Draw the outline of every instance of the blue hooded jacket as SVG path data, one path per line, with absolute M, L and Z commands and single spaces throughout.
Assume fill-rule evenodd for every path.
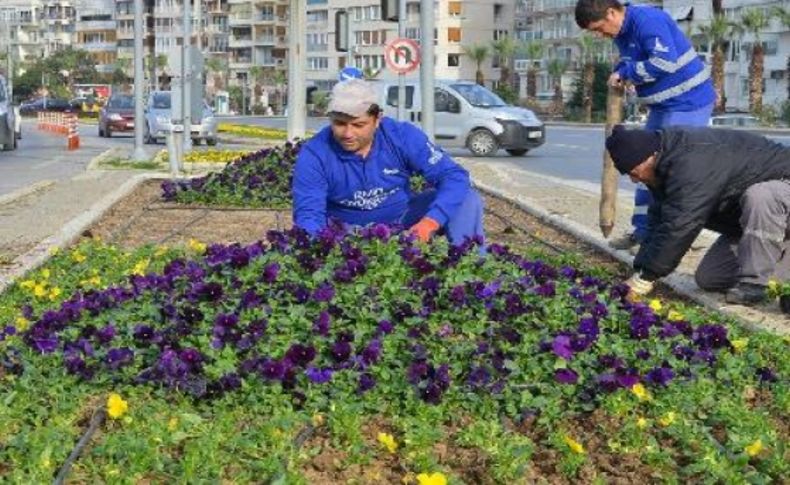
M 303 145 L 297 158 L 293 181 L 293 216 L 295 225 L 314 235 L 327 225 L 328 218 L 336 218 L 353 225 L 365 225 L 376 222 L 397 223 L 407 210 L 411 194 L 409 179 L 415 173 L 420 174 L 437 189 L 437 195 L 425 215 L 435 220 L 442 226 L 455 215 L 470 190 L 470 180 L 468 172 L 432 143 L 420 129 L 412 124 L 383 117 L 375 134 L 371 149 L 366 158 L 345 150 L 335 140 L 330 127 L 326 127 Z
M 708 70 L 688 40 L 672 18 L 663 10 L 650 6 L 635 6 L 627 5 L 624 22 L 618 35 L 614 40 L 620 53 L 621 59 L 615 69 L 624 80 L 630 80 L 635 85 L 639 101 L 655 109 L 666 111 L 695 111 L 711 104 L 715 101 L 715 93 Z

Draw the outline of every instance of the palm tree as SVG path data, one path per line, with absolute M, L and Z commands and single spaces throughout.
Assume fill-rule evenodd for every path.
M 275 106 L 274 110 L 277 115 L 283 112 L 283 94 L 282 89 L 287 81 L 287 76 L 285 70 L 276 70 L 274 73 L 272 78 L 275 86 L 275 103 L 273 103 Z
M 535 63 L 542 58 L 544 47 L 540 41 L 533 40 L 528 42 L 523 45 L 522 50 L 524 54 L 530 62 L 527 72 L 527 96 L 530 101 L 535 101 L 537 93 L 537 78 L 538 68 L 536 68 Z
M 734 30 L 734 25 L 722 15 L 715 15 L 708 25 L 703 25 L 699 26 L 699 31 L 707 40 L 711 47 L 713 53 L 712 64 L 712 75 L 714 88 L 716 92 L 716 97 L 715 112 L 719 113 L 724 112 L 726 105 L 726 99 L 724 81 L 724 65 L 725 61 L 724 52 L 724 43 Z
M 782 7 L 775 7 L 772 12 L 773 15 L 778 18 L 785 28 L 790 28 L 790 11 Z M 786 63 L 786 70 L 789 75 L 790 73 L 790 55 L 788 55 Z M 790 100 L 790 81 L 788 81 L 788 100 Z
M 250 103 L 252 105 L 256 105 L 255 101 L 259 100 L 262 93 L 261 79 L 264 73 L 264 67 L 255 65 L 257 66 L 252 66 L 249 70 L 249 75 L 253 84 L 253 88 L 254 98 Z
M 712 9 L 714 16 L 719 16 L 724 14 L 723 5 L 723 0 L 712 0 Z
M 225 70 L 225 68 L 223 60 L 217 57 L 209 57 L 205 62 L 205 68 L 209 73 L 213 73 L 214 77 L 214 86 L 216 90 L 221 90 L 224 86 L 224 82 L 222 74 Z
M 164 73 L 165 69 L 168 65 L 168 59 L 167 55 L 163 54 L 156 55 L 154 70 L 154 75 L 155 77 L 154 84 L 157 90 L 159 85 L 158 81 L 160 76 L 155 73 Z
M 547 68 L 549 74 L 553 81 L 553 88 L 554 92 L 552 109 L 555 114 L 562 114 L 564 102 L 561 82 L 562 76 L 565 72 L 567 68 L 567 64 L 564 60 L 555 58 L 549 61 Z
M 493 41 L 491 45 L 492 51 L 496 54 L 499 59 L 500 71 L 500 86 L 507 87 L 513 88 L 513 85 L 510 66 L 515 53 L 517 49 L 517 45 L 510 36 L 505 36 L 500 39 Z
M 760 37 L 760 33 L 768 27 L 771 18 L 761 9 L 749 9 L 743 13 L 741 19 L 742 23 L 740 30 L 753 34 L 751 58 L 749 69 L 749 99 L 750 111 L 759 114 L 762 110 L 762 105 L 764 58 L 764 49 Z
M 591 35 L 584 33 L 579 39 L 579 43 L 581 50 L 581 56 L 583 64 L 582 71 L 582 103 L 583 117 L 584 121 L 588 123 L 592 122 L 593 95 L 595 74 L 595 62 L 596 58 L 599 53 L 601 45 L 599 40 Z
M 473 45 L 471 46 L 465 46 L 462 48 L 465 55 L 471 58 L 476 64 L 476 83 L 483 86 L 485 82 L 481 66 L 488 56 L 489 52 L 488 47 L 484 45 Z

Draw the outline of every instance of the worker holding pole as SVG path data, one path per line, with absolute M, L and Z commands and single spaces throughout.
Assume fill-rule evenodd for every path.
M 607 81 L 610 86 L 622 88 L 627 82 L 635 86 L 639 102 L 648 106 L 650 110 L 645 129 L 654 130 L 669 126 L 707 126 L 715 99 L 715 94 L 708 70 L 700 59 L 689 41 L 671 17 L 661 9 L 651 6 L 622 5 L 618 0 L 578 0 L 575 11 L 576 22 L 581 28 L 613 39 L 621 57 Z M 611 245 L 618 249 L 632 249 L 648 237 L 648 208 L 652 202 L 650 191 L 641 183 L 635 192 L 635 209 L 632 219 L 633 231 L 613 241 Z

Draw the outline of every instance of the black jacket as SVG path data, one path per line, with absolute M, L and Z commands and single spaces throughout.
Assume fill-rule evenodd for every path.
M 661 146 L 656 169 L 657 185 L 650 188 L 656 201 L 649 209 L 649 238 L 642 244 L 634 262 L 634 268 L 642 272 L 644 278 L 653 279 L 665 276 L 673 271 L 702 229 L 707 228 L 720 233 L 738 237 L 742 234 L 739 220 L 741 213 L 740 199 L 748 187 L 760 182 L 786 178 L 790 179 L 790 148 L 771 141 L 761 136 L 741 131 L 705 128 L 667 128 L 661 132 Z

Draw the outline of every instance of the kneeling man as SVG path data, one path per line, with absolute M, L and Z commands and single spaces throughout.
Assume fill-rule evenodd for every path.
M 634 260 L 635 273 L 627 282 L 635 294 L 643 295 L 652 291 L 655 280 L 673 271 L 702 229 L 707 228 L 721 234 L 700 262 L 695 275 L 698 286 L 704 290 L 726 291 L 726 302 L 738 304 L 755 304 L 763 300 L 768 282 L 773 277 L 785 282 L 789 277 L 790 241 L 788 232 L 790 213 L 790 148 L 756 135 L 741 131 L 707 128 L 667 128 L 658 131 L 628 130 L 619 125 L 606 140 L 606 147 L 620 173 L 629 175 L 632 181 L 646 183 L 657 203 L 649 209 L 649 237 L 642 245 Z
M 331 123 L 303 145 L 297 158 L 293 182 L 293 215 L 295 225 L 314 235 L 327 225 L 331 217 L 349 224 L 361 226 L 373 223 L 402 224 L 422 241 L 427 243 L 437 231 L 443 230 L 452 244 L 462 244 L 467 237 L 483 238 L 482 214 L 483 208 L 480 197 L 471 187 L 468 172 L 432 143 L 420 129 L 408 122 L 399 122 L 383 116 L 377 91 L 372 83 L 358 79 L 351 79 L 337 84 L 332 91 L 328 110 Z M 410 188 L 410 176 L 420 173 L 435 189 L 414 195 Z

